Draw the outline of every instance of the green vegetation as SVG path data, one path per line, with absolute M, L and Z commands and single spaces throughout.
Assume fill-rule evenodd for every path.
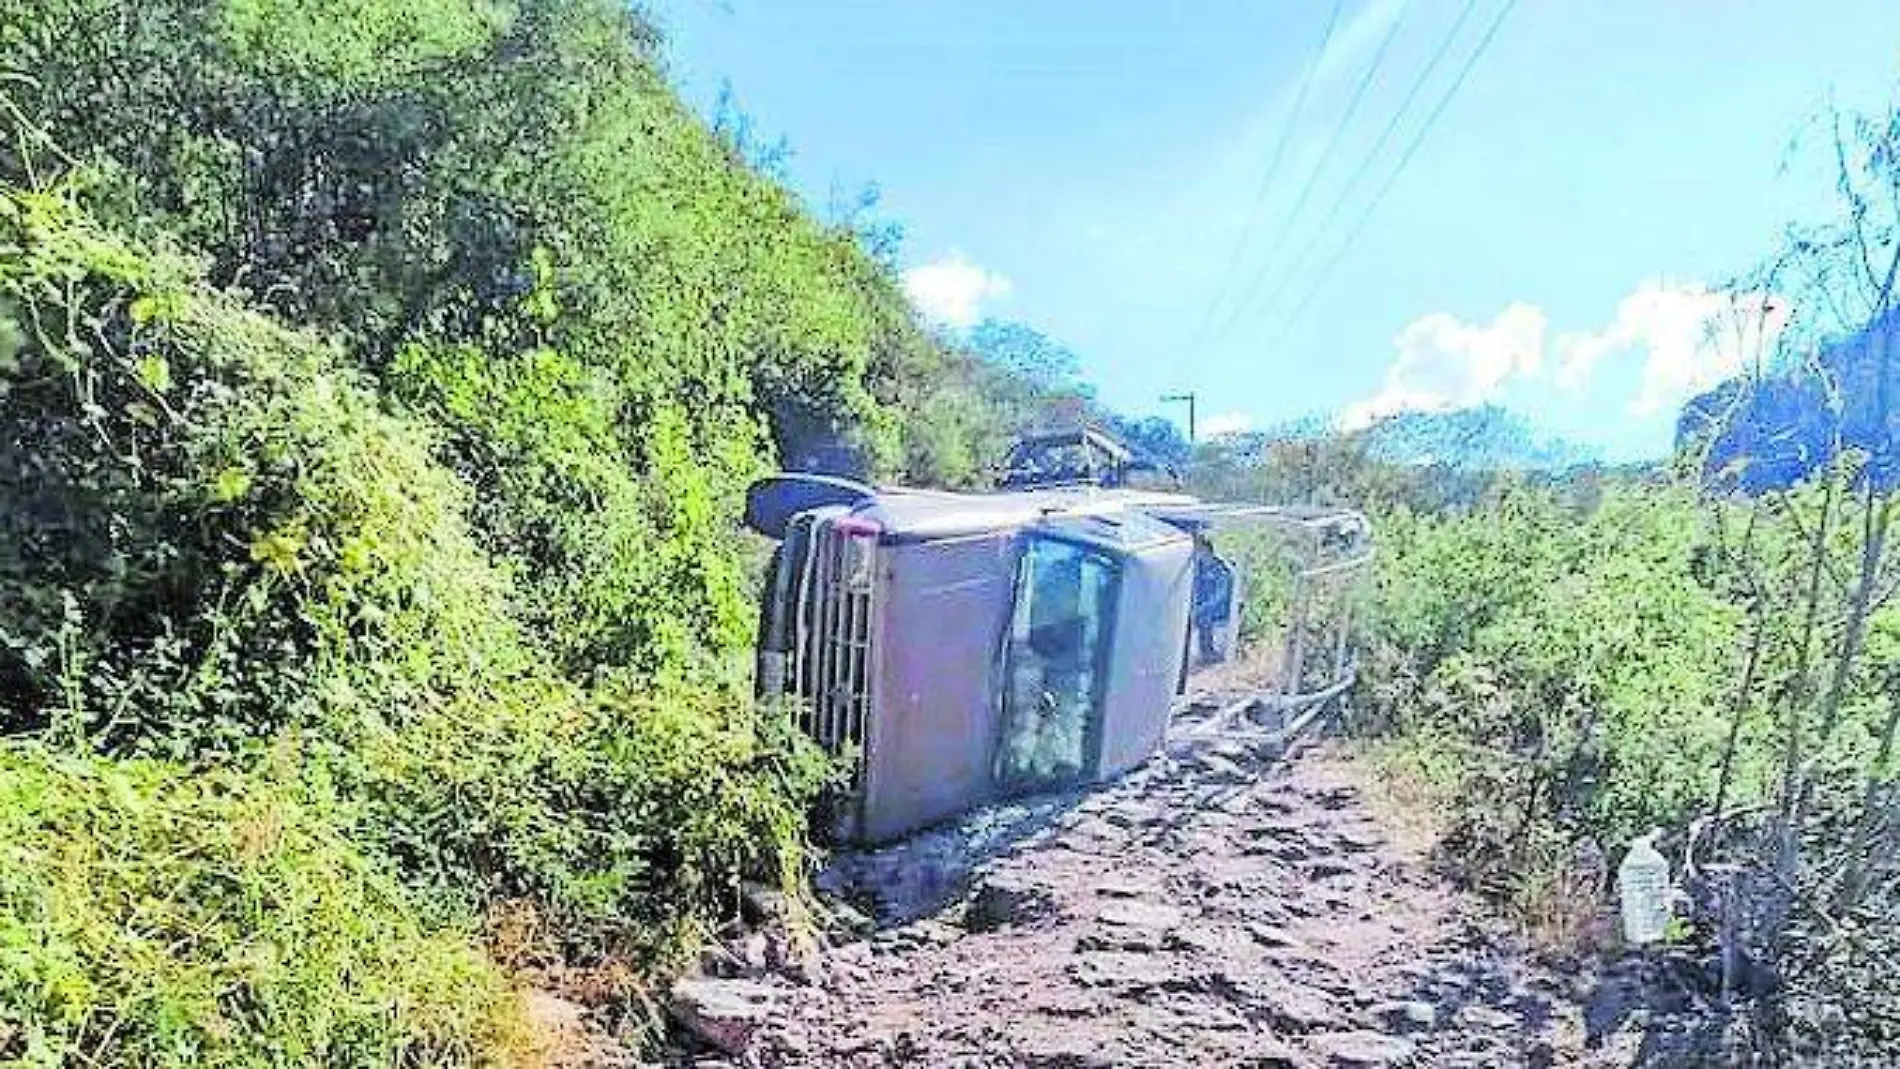
M 528 1050 L 514 993 L 482 954 L 468 931 L 420 926 L 396 881 L 338 834 L 324 810 L 261 778 L 225 772 L 189 773 L 157 763 L 61 756 L 33 743 L 0 748 L 0 834 L 7 847 L 0 888 L 0 1042 L 10 1064 L 371 1064 L 448 1065 L 518 1056 Z
M 736 910 L 743 880 L 803 889 L 806 808 L 831 771 L 785 724 L 752 708 L 745 677 L 755 606 L 738 516 L 744 485 L 775 458 L 835 442 L 887 471 L 930 442 L 975 457 L 958 430 L 892 416 L 920 369 L 959 359 L 915 327 L 891 277 L 847 232 L 819 225 L 682 107 L 662 82 L 651 31 L 617 5 L 590 0 L 147 3 L 57 0 L 0 7 L 0 422 L 0 726 L 8 737 L 0 810 L 12 844 L 0 910 L 9 963 L 0 984 L 0 1059 L 269 1064 L 516 1062 L 525 1056 L 513 982 L 483 948 L 485 925 L 534 917 L 531 958 L 664 969 Z
M 522 590 L 470 533 L 468 487 L 435 459 L 442 437 L 419 418 L 391 413 L 333 348 L 275 324 L 196 282 L 189 263 L 127 246 L 91 225 L 62 192 L 0 197 L 0 293 L 13 343 L 3 409 L 31 471 L 6 481 L 4 591 L 9 728 L 70 752 L 157 756 L 215 770 L 278 767 L 309 808 L 404 875 L 410 894 L 388 896 L 394 926 L 438 917 L 463 927 L 499 905 L 523 899 L 550 920 L 567 953 L 663 955 L 685 945 L 697 923 L 730 907 L 743 876 L 797 885 L 804 804 L 825 768 L 734 695 L 710 685 L 607 677 L 590 685 L 556 675 L 515 608 Z M 270 944 L 263 930 L 225 946 L 228 969 Z M 322 1019 L 302 1041 L 317 1052 L 344 1040 Z M 140 996 L 140 987 L 92 976 L 106 998 Z M 271 1018 L 233 1042 L 280 1043 Z M 111 970 L 112 959 L 75 956 L 69 968 Z M 33 1002 L 3 1007 L 23 1024 L 38 1020 Z M 350 916 L 324 910 L 312 926 Z M 173 846 L 188 869 L 197 851 Z M 166 991 L 165 969 L 145 978 Z
M 1701 529 L 1695 500 L 1671 488 L 1655 486 L 1618 489 L 1592 510 L 1568 510 L 1548 492 L 1503 490 L 1490 506 L 1469 514 L 1440 517 L 1394 514 L 1381 525 L 1375 614 L 1368 624 L 1374 687 L 1359 712 L 1369 726 L 1399 732 L 1425 750 L 1458 756 L 1455 841 L 1510 895 L 1529 897 L 1580 835 L 1608 853 L 1651 825 L 1680 823 L 1713 799 L 1728 719 L 1726 683 L 1741 631 L 1741 610 L 1711 589 L 1695 569 Z M 1766 761 L 1750 761 L 1735 793 L 1758 799 L 1767 788 Z
M 1872 488 L 1865 456 L 1851 454 L 1802 485 L 1752 499 L 1711 493 L 1667 473 L 1530 480 L 1513 474 L 1474 475 L 1449 506 L 1442 472 L 1389 465 L 1336 440 L 1319 444 L 1338 495 L 1371 501 L 1378 548 L 1371 590 L 1355 616 L 1362 673 L 1347 722 L 1411 804 L 1437 813 L 1447 868 L 1489 895 L 1545 949 L 1563 955 L 1615 953 L 1614 869 L 1633 836 L 1658 826 L 1689 901 L 1677 941 L 1712 963 L 1710 999 L 1734 999 L 1744 1013 L 1710 1018 L 1710 1030 L 1742 1029 L 1743 1039 L 1710 1037 L 1705 1051 L 1744 1049 L 1816 1057 L 1868 1056 L 1900 1036 L 1900 994 L 1888 978 L 1900 900 L 1896 687 L 1900 604 L 1892 599 L 1900 569 L 1884 539 L 1895 498 Z M 1229 479 L 1278 477 L 1274 466 L 1215 456 L 1201 469 Z M 1776 976 L 1772 989 L 1747 978 L 1758 968 Z
M 1710 1003 L 1742 1011 L 1710 1016 L 1704 1058 L 1726 1060 L 1742 1049 L 1770 1059 L 1870 1060 L 1900 1037 L 1900 988 L 1890 977 L 1900 911 L 1900 600 L 1900 568 L 1890 536 L 1899 500 L 1890 394 L 1900 239 L 1900 111 L 1882 117 L 1835 120 L 1840 217 L 1790 231 L 1787 247 L 1735 285 L 1737 315 L 1764 315 L 1755 294 L 1774 293 L 1795 312 L 1748 374 L 1716 391 L 1710 430 L 1687 439 L 1673 470 L 1515 474 L 1441 458 L 1430 467 L 1394 463 L 1373 432 L 1228 442 L 1202 449 L 1195 475 L 1204 492 L 1274 501 L 1353 502 L 1371 512 L 1379 545 L 1372 594 L 1357 620 L 1363 668 L 1349 723 L 1392 775 L 1440 813 L 1446 864 L 1504 905 L 1545 948 L 1562 953 L 1614 952 L 1614 869 L 1634 835 L 1659 827 L 1687 900 L 1676 941 L 1708 970 Z M 1787 427 L 1790 393 L 1834 399 Z M 1786 443 L 1800 434 L 1811 444 L 1798 469 Z M 1711 444 L 1734 431 L 1718 464 Z
M 1647 469 L 1509 472 L 1487 462 L 1491 436 L 1416 464 L 1392 445 L 1420 425 L 1235 438 L 1201 447 L 1193 475 L 1202 494 L 1277 502 L 1351 503 L 1371 513 L 1378 545 L 1372 591 L 1356 617 L 1362 671 L 1348 723 L 1409 803 L 1437 814 L 1447 869 L 1487 893 L 1547 951 L 1564 955 L 1618 954 L 1613 876 L 1633 836 L 1658 827 L 1683 894 L 1671 949 L 1712 1011 L 1685 1048 L 1699 1065 L 1756 1056 L 1766 1063 L 1876 1061 L 1900 1039 L 1900 988 L 1890 976 L 1900 928 L 1900 566 L 1890 538 L 1900 498 L 1893 410 L 1895 291 L 1900 262 L 1900 110 L 1876 117 L 1835 117 L 1838 216 L 1789 229 L 1784 247 L 1731 286 L 1736 321 L 1710 325 L 1727 336 L 1767 338 L 1743 375 L 1696 401 L 1676 462 Z M 1760 329 L 1767 293 L 1793 313 L 1779 334 Z
M 1852 462 L 1767 503 L 1704 499 L 1665 483 L 1616 487 L 1595 504 L 1567 503 L 1548 490 L 1508 489 L 1467 514 L 1384 517 L 1375 611 L 1365 627 L 1369 676 L 1355 714 L 1399 777 L 1421 785 L 1446 815 L 1448 861 L 1496 896 L 1546 945 L 1568 953 L 1606 947 L 1610 938 L 1601 914 L 1621 852 L 1637 833 L 1659 826 L 1690 895 L 1693 936 L 1719 960 L 1773 969 L 1784 987 L 1749 1007 L 1758 1049 L 1845 1053 L 1890 1042 L 1900 1011 L 1890 984 L 1874 980 L 1894 950 L 1889 920 L 1900 901 L 1893 869 L 1895 606 L 1876 590 L 1890 590 L 1894 571 L 1874 524 L 1872 539 L 1846 502 L 1868 502 L 1866 516 L 1885 517 L 1891 499 L 1852 494 L 1859 466 Z
M 812 747 L 749 699 L 755 553 L 738 528 L 744 487 L 764 470 L 830 453 L 871 471 L 951 486 L 978 483 L 1010 432 L 1086 401 L 1071 354 L 1025 329 L 992 325 L 967 348 L 918 328 L 885 257 L 865 251 L 862 227 L 817 223 L 788 192 L 752 167 L 744 130 L 708 129 L 669 91 L 652 30 L 612 0 L 159 0 L 0 0 L 0 617 L 0 725 L 19 775 L 73 780 L 73 809 L 6 795 L 1 819 L 73 839 L 72 854 L 34 850 L 14 858 L 0 930 L 25 932 L 49 901 L 71 921 L 43 942 L 12 942 L 0 993 L 0 1059 L 331 1064 L 520 1061 L 520 1019 L 506 964 L 558 961 L 635 979 L 669 968 L 736 911 L 744 881 L 774 883 L 803 901 L 807 808 L 832 772 Z M 263 863 L 294 870 L 283 909 L 213 889 L 263 879 Z M 257 859 L 236 836 L 258 806 L 282 813 L 287 830 Z M 279 923 L 323 951 L 292 967 Z M 139 806 L 140 822 L 122 827 L 95 796 Z M 165 924 L 142 927 L 144 896 Z
M 684 110 L 659 78 L 647 30 L 615 4 L 579 0 L 501 7 L 455 0 L 388 0 L 379 4 L 136 4 L 71 0 L 32 20 L 61 41 L 98 40 L 97 50 L 61 49 L 16 98 L 64 145 L 98 146 L 99 211 L 141 234 L 158 229 L 211 256 L 211 281 L 238 284 L 287 318 L 343 337 L 350 360 L 442 429 L 441 457 L 472 492 L 471 521 L 483 544 L 518 568 L 524 621 L 570 674 L 621 666 L 645 675 L 716 673 L 750 627 L 734 533 L 736 492 L 764 467 L 769 439 L 795 454 L 820 438 L 853 437 L 870 456 L 892 452 L 890 424 L 862 385 L 875 357 L 914 334 L 894 292 L 850 242 L 807 221 L 786 192 L 750 174 Z M 129 9 L 131 33 L 114 32 Z
M 793 730 L 749 700 L 754 550 L 737 530 L 744 486 L 780 461 L 842 455 L 872 473 L 940 485 L 976 485 L 1013 432 L 1100 409 L 1066 349 L 1026 328 L 988 323 L 963 341 L 921 330 L 861 227 L 821 223 L 753 165 L 745 134 L 706 128 L 669 92 L 651 28 L 612 0 L 0 0 L 0 840 L 0 1059 L 43 1064 L 476 1064 L 529 1058 L 513 958 L 662 970 L 733 913 L 746 880 L 803 892 L 806 812 L 832 770 Z M 1533 477 L 1394 463 L 1408 439 L 1388 433 L 1229 442 L 1198 451 L 1194 482 L 1211 497 L 1353 502 L 1373 514 L 1381 547 L 1354 725 L 1446 805 L 1449 859 L 1532 923 L 1574 942 L 1628 836 L 1649 826 L 1712 829 L 1698 844 L 1742 865 L 1717 941 L 1778 969 L 1787 983 L 1762 1033 L 1787 1033 L 1797 999 L 1828 991 L 1866 1034 L 1900 1036 L 1890 986 L 1851 979 L 1892 954 L 1896 817 L 1897 616 L 1886 459 L 1849 453 L 1802 485 L 1749 498 L 1661 472 Z M 1893 119 L 1847 128 L 1841 222 L 1801 231 L 1745 290 L 1815 297 L 1783 340 L 1787 365 L 1822 338 L 1888 321 L 1894 272 L 1842 264 L 1900 249 L 1884 210 L 1900 136 Z M 1170 461 L 1187 446 L 1154 421 L 1119 427 Z M 1276 598 L 1263 582 L 1243 629 L 1271 636 Z M 1280 545 L 1241 546 L 1265 574 Z M 500 946 L 526 916 L 533 946 Z

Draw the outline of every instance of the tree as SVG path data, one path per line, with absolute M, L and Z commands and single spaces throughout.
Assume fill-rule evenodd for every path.
M 1159 417 L 1128 418 L 1112 412 L 1106 412 L 1101 420 L 1112 433 L 1146 457 L 1159 463 L 1179 468 L 1187 464 L 1193 458 L 1193 448 L 1174 421 Z
M 1081 381 L 1079 357 L 1072 349 L 1023 324 L 986 318 L 971 329 L 967 344 L 970 351 L 989 364 L 1014 376 L 1030 389 L 1044 393 L 1090 396 L 1093 391 Z
M 1739 853 L 1740 873 L 1725 890 L 1724 951 L 1731 970 L 1750 959 L 1772 967 L 1782 986 L 1756 1004 L 1754 1019 L 1761 1034 L 1778 1047 L 1808 1014 L 1789 1010 L 1796 999 L 1831 1001 L 1859 1019 L 1874 1017 L 1900 1027 L 1900 1007 L 1872 977 L 1900 948 L 1891 935 L 1900 900 L 1891 858 L 1900 846 L 1900 799 L 1893 762 L 1900 711 L 1900 625 L 1892 606 L 1900 571 L 1890 544 L 1900 447 L 1894 416 L 1896 280 L 1900 275 L 1900 107 L 1877 117 L 1834 113 L 1816 127 L 1835 165 L 1836 217 L 1789 229 L 1777 254 L 1730 285 L 1734 315 L 1711 326 L 1754 341 L 1751 365 L 1742 378 L 1691 406 L 1686 464 L 1703 477 L 1716 506 L 1721 561 L 1749 617 L 1711 816 L 1719 825 L 1730 820 L 1744 739 L 1764 717 L 1778 750 L 1770 815 Z M 1804 443 L 1797 456 L 1780 448 L 1795 438 Z

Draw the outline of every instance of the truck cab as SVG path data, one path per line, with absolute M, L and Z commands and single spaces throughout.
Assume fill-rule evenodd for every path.
M 748 501 L 748 524 L 776 541 L 762 610 L 757 683 L 764 700 L 792 703 L 803 729 L 823 747 L 850 760 L 854 771 L 833 831 L 845 841 L 883 842 L 1003 798 L 1066 788 L 1118 774 L 1144 761 L 1160 744 L 1188 651 L 1196 540 L 1147 510 L 1193 503 L 1181 495 L 1077 485 L 970 494 L 872 487 L 824 476 L 785 475 L 756 484 Z

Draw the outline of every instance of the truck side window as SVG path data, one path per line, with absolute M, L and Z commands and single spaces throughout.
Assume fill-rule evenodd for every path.
M 996 763 L 997 779 L 1013 790 L 1037 789 L 1073 782 L 1092 772 L 1100 722 L 1105 664 L 1118 572 L 1114 560 L 1076 544 L 1040 537 L 1029 540 L 1018 571 L 1010 628 L 1005 644 L 1002 732 Z

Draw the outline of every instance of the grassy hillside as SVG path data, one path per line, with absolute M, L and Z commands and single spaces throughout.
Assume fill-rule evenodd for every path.
M 212 283 L 239 286 L 280 317 L 334 334 L 382 392 L 430 417 L 446 434 L 440 455 L 474 491 L 473 524 L 484 543 L 520 566 L 527 621 L 571 673 L 623 667 L 644 675 L 714 670 L 750 627 L 732 540 L 734 491 L 769 464 L 773 446 L 797 451 L 813 439 L 846 437 L 875 460 L 895 455 L 892 423 L 864 385 L 872 364 L 919 341 L 891 284 L 848 238 L 810 222 L 786 192 L 748 172 L 679 104 L 660 78 L 650 32 L 617 4 L 584 0 L 499 5 L 458 0 L 382 0 L 372 3 L 128 3 L 60 0 L 31 6 L 7 33 L 42 42 L 17 52 L 33 80 L 9 90 L 26 113 L 95 174 L 92 203 L 108 223 L 141 236 L 160 232 L 209 257 Z
M 743 486 L 784 451 L 837 440 L 885 471 L 927 453 L 892 414 L 926 369 L 957 360 L 916 327 L 887 270 L 740 161 L 666 89 L 651 31 L 618 5 L 594 0 L 126 3 L 114 0 L 0 2 L 0 426 L 0 822 L 27 844 L 0 884 L 7 967 L 0 981 L 0 1058 L 243 1063 L 477 1062 L 521 1057 L 519 1007 L 499 954 L 646 969 L 666 965 L 736 908 L 741 880 L 802 886 L 806 806 L 829 769 L 784 726 L 752 709 L 744 675 L 755 611 L 738 516 Z M 528 946 L 491 941 L 502 919 Z M 933 434 L 967 453 L 956 424 Z
M 9 743 L 0 754 L 0 831 L 8 845 L 8 864 L 0 876 L 0 1045 L 9 1064 L 376 1064 L 448 1065 L 523 1058 L 531 1050 L 516 995 L 464 925 L 425 924 L 391 875 L 340 834 L 326 811 L 277 784 L 249 775 L 51 753 L 40 745 Z
M 613 953 L 653 962 L 686 945 L 698 923 L 728 910 L 745 875 L 796 884 L 804 803 L 824 768 L 735 695 L 710 683 L 568 678 L 537 641 L 517 572 L 482 547 L 472 525 L 472 488 L 438 459 L 448 435 L 417 415 L 393 412 L 334 345 L 275 323 L 201 283 L 190 263 L 128 245 L 95 226 L 62 191 L 0 196 L 0 300 L 9 347 L 3 413 L 12 436 L 0 555 L 0 610 L 5 611 L 7 722 L 24 769 L 57 753 L 166 760 L 140 767 L 159 811 L 209 777 L 273 783 L 306 810 L 317 843 L 348 841 L 369 858 L 344 863 L 399 878 L 408 891 L 385 898 L 391 923 L 469 929 L 502 907 L 542 916 L 553 951 L 586 960 Z M 151 832 L 195 880 L 218 859 L 164 835 L 197 836 L 199 821 L 156 819 Z M 98 1008 L 99 1028 L 138 1006 L 137 989 L 108 983 L 109 958 L 68 963 L 130 1003 Z M 183 955 L 271 953 L 268 929 L 226 943 L 176 943 Z M 43 1012 L 26 987 L 0 1014 L 32 1026 Z M 318 901 L 317 926 L 351 918 Z M 268 1029 L 238 1041 L 276 1042 Z M 217 959 L 178 966 L 235 968 Z

